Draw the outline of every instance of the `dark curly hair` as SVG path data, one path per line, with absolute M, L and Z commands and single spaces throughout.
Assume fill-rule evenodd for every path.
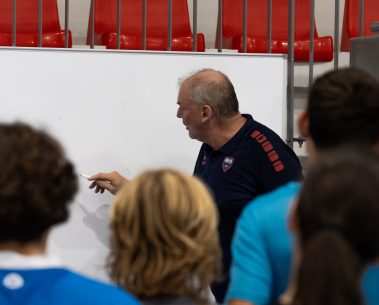
M 43 131 L 34 129 L 26 124 L 20 123 L 1 124 L 0 127 L 0 242 L 17 241 L 23 243 L 38 240 L 52 226 L 68 219 L 68 204 L 72 199 L 77 190 L 77 180 L 73 164 L 67 159 L 59 143 Z

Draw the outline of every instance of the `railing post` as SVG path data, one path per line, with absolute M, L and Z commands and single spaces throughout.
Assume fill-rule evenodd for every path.
M 313 69 L 314 65 L 314 33 L 315 25 L 314 27 L 315 21 L 315 0 L 310 0 L 310 41 L 309 60 L 309 77 L 308 86 L 310 87 L 313 82 L 313 77 L 314 73 Z
M 145 50 L 146 50 L 146 21 L 147 9 L 147 5 L 146 1 L 148 0 L 143 0 L 142 5 L 143 5 L 142 8 L 142 49 Z
M 245 54 L 247 51 L 247 21 L 248 5 L 247 0 L 243 0 L 243 5 L 242 9 L 243 17 L 243 25 L 242 23 L 243 34 L 242 49 Z
M 91 0 L 91 14 L 90 12 L 91 19 L 90 23 L 91 29 L 90 49 L 94 49 L 95 33 L 95 0 Z
M 218 52 L 222 52 L 223 44 L 223 33 L 222 28 L 223 16 L 222 18 L 223 12 L 223 0 L 219 0 L 218 3 L 218 36 L 219 34 L 218 41 Z
M 117 2 L 117 7 L 116 24 L 117 42 L 117 49 L 120 49 L 121 30 L 121 0 L 116 0 Z
M 193 42 L 192 51 L 197 51 L 197 0 L 193 0 Z
M 334 70 L 337 70 L 339 66 L 339 23 L 340 13 L 339 15 L 340 4 L 340 0 L 335 0 L 335 15 L 334 34 Z
M 65 48 L 68 48 L 69 34 L 69 4 L 69 0 L 65 0 L 65 25 L 64 29 L 65 33 L 65 44 L 64 42 Z
M 268 15 L 267 22 L 267 52 L 270 53 L 272 52 L 272 46 L 271 48 L 272 42 L 272 0 L 268 0 L 268 6 L 267 17 Z
M 14 0 L 12 2 L 12 45 L 13 47 L 16 46 L 16 42 L 17 28 L 17 22 L 16 16 L 17 12 L 16 10 L 17 6 L 16 2 L 18 1 Z
M 43 25 L 43 21 L 42 23 L 43 17 L 43 0 L 39 0 L 38 13 L 38 47 L 42 47 L 42 36 L 43 28 L 42 30 Z
M 168 51 L 171 51 L 172 49 L 172 0 L 168 0 L 168 43 L 167 47 Z
M 360 37 L 364 35 L 364 21 L 365 15 L 364 17 L 365 12 L 364 5 L 364 0 L 359 0 L 359 35 Z
M 294 0 L 288 0 L 288 7 L 288 67 L 287 71 L 288 75 L 287 96 L 287 142 L 290 147 L 293 148 L 293 134 L 294 126 L 293 128 L 294 108 L 294 36 L 295 22 L 294 18 L 295 14 L 295 9 Z

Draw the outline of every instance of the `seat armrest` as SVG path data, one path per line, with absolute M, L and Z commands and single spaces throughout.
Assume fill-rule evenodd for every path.
M 375 21 L 377 22 L 373 22 L 370 27 L 372 33 L 378 33 L 379 35 L 379 21 Z

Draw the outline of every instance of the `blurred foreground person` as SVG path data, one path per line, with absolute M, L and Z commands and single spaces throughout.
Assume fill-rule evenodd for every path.
M 379 201 L 378 197 L 379 181 L 379 157 L 371 151 L 363 153 L 349 151 L 345 149 L 337 152 L 320 161 L 310 172 L 306 179 L 297 205 L 295 205 L 290 218 L 291 227 L 296 236 L 296 256 L 295 271 L 292 284 L 282 299 L 282 303 L 294 305 L 360 305 L 365 303 L 361 291 L 361 281 L 363 270 L 367 265 L 378 261 L 379 255 Z
M 281 187 L 252 201 L 244 210 L 238 222 L 232 245 L 233 261 L 231 272 L 231 281 L 226 299 L 228 305 L 264 305 L 275 304 L 288 285 L 293 255 L 293 239 L 288 228 L 288 217 L 293 204 L 301 191 L 301 183 L 292 182 Z M 341 146 L 352 145 L 359 147 L 368 147 L 373 150 L 379 149 L 379 83 L 371 76 L 365 72 L 354 68 L 345 68 L 328 72 L 316 79 L 309 92 L 307 110 L 300 115 L 298 123 L 300 134 L 307 139 L 307 146 L 309 154 L 309 164 L 317 163 L 319 157 L 323 156 Z M 379 283 L 379 267 L 368 268 L 364 278 L 362 288 L 368 305 L 379 305 L 378 287 Z
M 168 169 L 146 171 L 125 185 L 118 193 L 111 210 L 112 220 L 113 241 L 109 261 L 112 278 L 121 286 L 140 298 L 145 305 L 159 304 L 172 305 L 210 304 L 209 295 L 209 285 L 216 277 L 219 272 L 221 260 L 221 254 L 217 231 L 217 216 L 216 207 L 205 186 L 196 178 Z
M 46 305 L 70 305 L 81 304 L 102 305 L 106 304 L 119 305 L 137 305 L 138 303 L 133 297 L 116 287 L 86 278 L 63 267 L 58 259 L 47 254 L 46 249 L 49 232 L 54 225 L 65 222 L 68 217 L 68 207 L 77 190 L 77 180 L 73 165 L 65 156 L 58 142 L 44 132 L 20 123 L 0 124 L 0 281 L 0 304 L 5 305 Z

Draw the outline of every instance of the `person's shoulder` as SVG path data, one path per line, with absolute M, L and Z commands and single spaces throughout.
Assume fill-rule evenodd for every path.
M 256 135 L 261 134 L 271 138 L 280 139 L 281 139 L 279 135 L 277 133 L 267 126 L 253 119 L 252 120 L 250 126 L 250 128 L 253 134 L 255 132 Z M 252 136 L 254 135 L 252 134 L 251 134 Z
M 237 224 L 237 231 L 236 235 L 243 236 L 261 236 L 261 238 L 267 238 L 271 240 L 274 237 L 272 233 L 279 234 L 287 234 L 287 226 L 286 226 L 288 214 L 295 199 L 299 192 L 300 184 L 296 182 L 290 182 L 270 192 L 259 196 L 250 202 L 248 204 L 243 210 Z M 259 239 L 256 239 L 254 243 L 259 244 Z
M 254 214 L 264 218 L 264 214 L 269 217 L 276 214 L 281 211 L 285 212 L 292 203 L 297 194 L 299 193 L 301 185 L 299 182 L 292 181 L 283 185 L 268 193 L 266 193 L 257 197 L 253 200 L 244 208 L 242 216 L 249 218 Z
M 99 281 L 77 273 L 67 269 L 65 269 L 65 274 L 58 283 L 59 289 L 66 291 L 69 298 L 78 302 L 82 301 L 92 305 L 102 304 L 123 305 L 136 305 L 140 304 L 134 296 L 114 285 Z
M 288 146 L 286 144 L 280 136 L 268 127 L 256 121 L 251 118 L 249 122 L 249 125 L 246 131 L 245 138 L 245 143 L 250 146 L 255 147 L 260 147 L 262 152 L 268 152 L 271 150 L 286 147 Z

